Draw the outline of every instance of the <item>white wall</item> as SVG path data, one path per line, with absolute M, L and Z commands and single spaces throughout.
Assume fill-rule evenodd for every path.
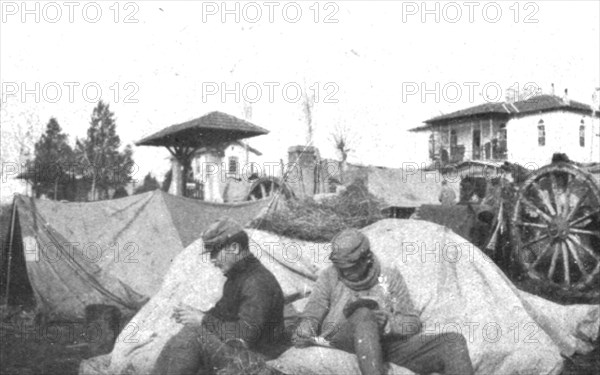
M 246 182 L 250 174 L 250 168 L 249 163 L 257 162 L 257 155 L 243 147 L 237 144 L 233 144 L 224 149 L 224 157 L 220 157 L 214 154 L 204 154 L 192 160 L 191 167 L 193 171 L 194 179 L 204 183 L 204 198 L 206 201 L 219 202 L 223 202 L 224 198 L 222 193 L 229 178 L 241 178 Z M 228 169 L 229 157 L 238 157 L 238 173 L 235 175 L 228 174 Z M 207 175 L 206 168 L 210 168 L 211 173 Z M 218 171 L 214 172 L 214 166 L 218 166 Z
M 507 122 L 508 160 L 522 164 L 530 162 L 542 166 L 550 163 L 553 153 L 557 152 L 566 153 L 571 160 L 579 162 L 600 162 L 600 148 L 598 136 L 599 130 L 599 119 L 591 116 L 562 111 L 551 112 L 511 119 Z M 546 138 L 545 146 L 538 146 L 538 123 L 541 118 L 544 122 Z M 585 125 L 585 146 L 581 147 L 579 141 L 579 127 L 583 118 Z

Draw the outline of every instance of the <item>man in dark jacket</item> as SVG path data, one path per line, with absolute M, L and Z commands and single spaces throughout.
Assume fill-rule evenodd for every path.
M 227 279 L 224 285 L 222 297 L 215 306 L 205 313 L 191 307 L 180 307 L 175 309 L 174 317 L 176 321 L 185 325 L 182 330 L 168 341 L 158 359 L 154 371 L 156 375 L 210 374 L 226 368 L 226 373 L 253 374 L 272 374 L 276 372 L 265 367 L 264 361 L 279 356 L 284 349 L 284 327 L 283 318 L 284 298 L 280 285 L 274 277 L 249 250 L 247 234 L 239 224 L 230 219 L 221 219 L 209 227 L 203 234 L 204 252 L 210 252 L 211 262 L 224 273 Z

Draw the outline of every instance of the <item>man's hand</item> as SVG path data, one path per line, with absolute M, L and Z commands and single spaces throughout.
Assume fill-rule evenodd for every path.
M 385 311 L 381 310 L 373 310 L 373 314 L 374 314 L 380 329 L 383 330 L 389 318 L 389 313 Z
M 313 344 L 313 340 L 316 335 L 312 326 L 311 322 L 307 320 L 302 320 L 294 332 L 292 336 L 292 342 L 294 346 L 300 348 L 309 346 Z
M 175 320 L 178 323 L 186 325 L 200 326 L 205 312 L 202 310 L 194 308 L 188 305 L 184 305 L 182 306 L 178 306 L 174 308 L 174 312 L 172 316 Z

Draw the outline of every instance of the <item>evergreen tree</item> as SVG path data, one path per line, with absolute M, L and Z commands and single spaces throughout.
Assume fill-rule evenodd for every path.
M 92 113 L 86 139 L 76 141 L 76 151 L 77 159 L 82 165 L 86 178 L 90 178 L 91 186 L 91 200 L 108 197 L 108 188 L 116 189 L 127 184 L 131 179 L 129 172 L 133 165 L 132 152 L 130 145 L 122 152 L 118 151 L 121 143 L 116 131 L 116 123 L 114 117 L 114 113 L 110 111 L 109 105 L 100 100 Z
M 38 194 L 44 194 L 56 200 L 58 197 L 59 185 L 67 181 L 74 176 L 69 174 L 73 160 L 73 151 L 68 142 L 68 135 L 62 132 L 62 129 L 55 118 L 51 118 L 46 127 L 46 131 L 35 144 L 35 154 L 33 162 L 28 169 L 29 173 L 28 178 L 34 183 L 34 188 Z
M 157 180 L 149 173 L 144 177 L 143 183 L 140 187 L 136 188 L 135 193 L 136 194 L 144 193 L 149 191 L 153 191 L 157 189 L 160 189 L 160 186 Z

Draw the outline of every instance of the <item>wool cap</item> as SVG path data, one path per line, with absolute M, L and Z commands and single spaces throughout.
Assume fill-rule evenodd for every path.
M 228 240 L 239 233 L 244 231 L 244 229 L 239 223 L 232 219 L 228 218 L 221 218 L 212 224 L 202 233 L 202 237 L 205 247 L 202 253 L 213 252 L 221 246 L 225 244 Z
M 364 256 L 370 252 L 370 244 L 368 238 L 361 232 L 355 229 L 346 229 L 335 236 L 332 240 L 332 250 L 330 258 L 338 267 L 343 268 L 351 267 L 364 258 Z

